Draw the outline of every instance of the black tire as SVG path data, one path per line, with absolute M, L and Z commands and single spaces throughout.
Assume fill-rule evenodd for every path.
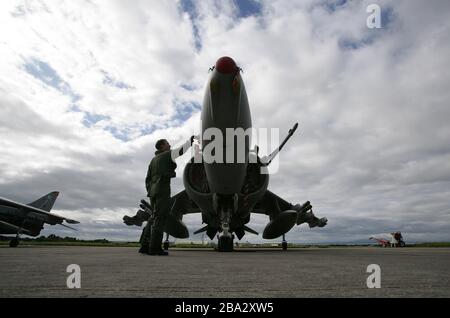
M 13 239 L 9 242 L 9 246 L 15 248 L 13 247 L 17 247 L 19 244 L 19 239 L 15 238 Z
M 285 241 L 283 242 L 282 243 L 282 250 L 285 251 L 286 251 L 288 247 L 288 243 Z
M 227 237 L 223 236 L 218 238 L 218 251 L 221 252 L 232 252 L 233 250 L 233 238 L 231 237 Z
M 166 240 L 163 244 L 163 249 L 167 251 L 169 248 L 169 242 L 167 241 Z

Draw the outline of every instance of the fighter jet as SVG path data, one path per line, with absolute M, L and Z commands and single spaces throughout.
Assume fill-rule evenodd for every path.
M 23 204 L 4 198 L 0 197 L 0 234 L 14 234 L 17 236 L 9 242 L 10 247 L 17 247 L 19 244 L 19 236 L 23 234 L 35 237 L 38 236 L 43 228 L 44 223 L 52 225 L 59 224 L 74 230 L 76 230 L 62 223 L 65 221 L 70 224 L 76 224 L 80 222 L 51 213 L 50 212 L 59 194 L 59 192 L 54 191 L 28 204 Z
M 282 236 L 282 249 L 287 249 L 285 234 L 297 224 L 307 223 L 311 227 L 323 227 L 328 223 L 326 218 L 319 219 L 313 214 L 310 202 L 294 205 L 290 203 L 268 190 L 269 176 L 267 169 L 270 164 L 296 130 L 299 124 L 294 125 L 281 145 L 269 155 L 261 158 L 257 146 L 254 150 L 250 149 L 250 136 L 243 142 L 244 152 L 243 160 L 231 162 L 206 160 L 205 156 L 209 146 L 215 140 L 204 138 L 210 128 L 221 131 L 224 135 L 223 144 L 224 158 L 231 151 L 233 156 L 240 151 L 236 149 L 238 143 L 229 142 L 230 137 L 225 133 L 228 128 L 247 130 L 252 127 L 251 114 L 246 91 L 242 77 L 242 71 L 232 58 L 224 56 L 218 59 L 214 66 L 210 68 L 210 72 L 205 91 L 201 117 L 202 130 L 201 149 L 197 155 L 202 156 L 204 160 L 197 160 L 195 155 L 184 168 L 183 181 L 185 189 L 172 197 L 170 214 L 165 229 L 166 233 L 176 238 L 189 238 L 189 231 L 182 221 L 183 215 L 191 213 L 201 213 L 204 227 L 194 232 L 194 234 L 205 232 L 210 239 L 218 238 L 218 251 L 223 252 L 232 251 L 235 235 L 240 240 L 247 233 L 259 234 L 247 225 L 250 221 L 251 214 L 266 214 L 270 219 L 263 232 L 263 239 L 274 239 Z M 142 209 L 133 217 L 124 216 L 124 220 L 127 225 L 142 225 L 143 216 L 151 214 L 151 207 L 147 204 L 141 204 Z M 169 242 L 166 238 L 165 246 Z

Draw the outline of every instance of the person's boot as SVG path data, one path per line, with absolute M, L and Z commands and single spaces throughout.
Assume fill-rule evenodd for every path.
M 150 249 L 150 245 L 151 229 L 151 224 L 148 224 L 148 222 L 142 233 L 140 240 L 141 246 L 139 250 L 139 253 L 146 254 L 148 254 Z

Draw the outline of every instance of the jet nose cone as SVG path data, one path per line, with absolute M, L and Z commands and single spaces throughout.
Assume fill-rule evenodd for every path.
M 234 60 L 231 58 L 227 56 L 225 56 L 218 59 L 215 65 L 216 70 L 221 73 L 227 74 L 235 72 L 238 68 Z

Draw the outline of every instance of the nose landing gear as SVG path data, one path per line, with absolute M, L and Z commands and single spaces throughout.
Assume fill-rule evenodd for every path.
M 222 196 L 218 195 L 214 197 L 215 206 L 219 209 L 220 213 L 220 228 L 221 232 L 218 236 L 218 243 L 217 250 L 220 252 L 233 252 L 233 244 L 234 236 L 230 230 L 231 219 L 233 212 L 237 210 L 237 203 L 238 197 L 236 193 L 235 195 L 231 196 Z
M 232 252 L 233 250 L 233 244 L 234 236 L 229 230 L 229 223 L 228 223 L 230 219 L 229 213 L 224 213 L 224 216 L 222 224 L 222 232 L 218 237 L 218 251 L 221 252 Z
M 218 251 L 221 252 L 232 252 L 233 250 L 233 245 L 234 235 L 224 236 L 226 235 L 220 235 L 222 236 L 218 236 Z

